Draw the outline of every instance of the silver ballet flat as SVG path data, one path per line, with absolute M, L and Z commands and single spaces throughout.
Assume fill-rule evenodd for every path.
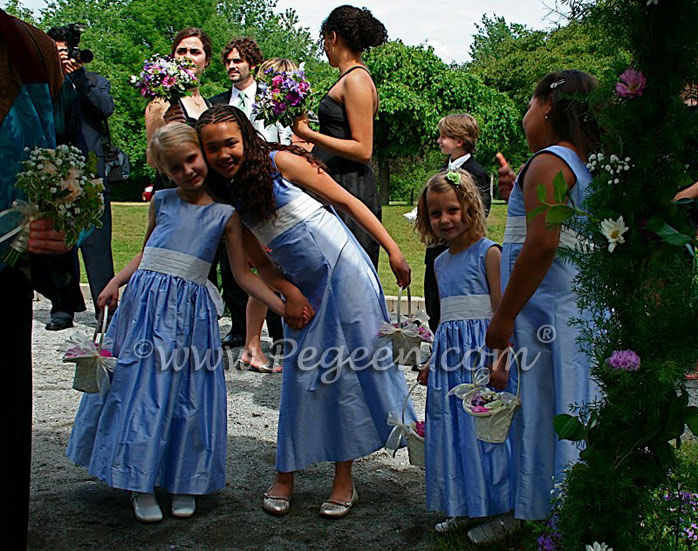
M 319 512 L 322 517 L 330 519 L 338 519 L 347 515 L 350 511 L 353 505 L 357 503 L 359 498 L 356 488 L 353 485 L 352 490 L 352 494 L 351 501 L 347 502 L 340 502 L 332 500 L 325 501 L 321 506 Z
M 282 516 L 288 514 L 290 510 L 290 498 L 270 495 L 271 487 L 263 495 L 263 510 L 268 513 L 275 516 Z

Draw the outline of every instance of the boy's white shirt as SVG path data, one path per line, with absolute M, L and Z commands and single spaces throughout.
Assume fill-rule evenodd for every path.
M 471 158 L 471 154 L 468 153 L 454 160 L 450 156 L 448 162 L 448 170 L 456 170 L 460 168 L 467 160 Z

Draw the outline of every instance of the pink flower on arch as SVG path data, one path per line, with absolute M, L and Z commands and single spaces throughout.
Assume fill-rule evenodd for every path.
M 617 83 L 615 89 L 617 94 L 622 97 L 631 99 L 642 95 L 647 83 L 646 77 L 639 71 L 629 68 L 620 75 L 620 82 Z

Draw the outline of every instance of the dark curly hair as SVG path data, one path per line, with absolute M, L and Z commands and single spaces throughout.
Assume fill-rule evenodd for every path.
M 246 37 L 231 39 L 223 48 L 221 52 L 222 61 L 225 67 L 227 57 L 233 49 L 237 49 L 242 59 L 248 63 L 252 67 L 257 67 L 264 61 L 264 57 L 259 47 L 253 38 Z
M 548 117 L 553 129 L 560 140 L 568 141 L 582 147 L 586 153 L 593 151 L 598 146 L 600 139 L 600 128 L 590 103 L 590 96 L 598 84 L 596 78 L 584 72 L 576 70 L 563 70 L 548 74 L 539 82 L 533 94 L 535 98 L 545 101 L 552 97 L 552 107 Z
M 311 156 L 309 152 L 299 147 L 267 142 L 254 128 L 245 114 L 237 108 L 226 104 L 216 104 L 204 112 L 197 121 L 196 128 L 205 156 L 205 149 L 201 136 L 203 128 L 209 125 L 230 122 L 236 123 L 240 129 L 242 137 L 244 160 L 236 175 L 232 181 L 225 181 L 213 169 L 208 174 L 215 187 L 231 187 L 241 209 L 243 218 L 258 221 L 265 221 L 276 217 L 276 205 L 274 197 L 272 176 L 278 172 L 268 154 L 275 150 L 286 150 L 303 157 L 320 170 L 325 168 L 322 164 Z
M 343 39 L 348 48 L 356 52 L 362 52 L 372 47 L 380 46 L 388 40 L 388 34 L 386 28 L 379 20 L 375 18 L 367 8 L 359 8 L 347 5 L 343 5 L 334 9 L 321 25 L 320 35 L 323 40 L 329 33 L 334 32 Z
M 199 39 L 202 43 L 205 56 L 207 62 L 211 60 L 212 54 L 212 43 L 210 38 L 205 31 L 200 28 L 194 27 L 191 27 L 180 30 L 174 37 L 171 48 L 171 55 L 175 56 L 176 49 L 180 42 L 186 38 L 195 37 Z

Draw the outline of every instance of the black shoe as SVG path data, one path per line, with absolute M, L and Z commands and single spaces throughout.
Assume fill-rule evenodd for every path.
M 224 337 L 222 338 L 221 343 L 223 347 L 237 348 L 242 346 L 246 343 L 244 337 L 230 333 L 229 333 Z
M 46 323 L 45 329 L 49 331 L 58 331 L 73 327 L 73 323 L 72 320 L 66 319 L 60 319 L 58 320 L 51 320 L 47 325 Z

